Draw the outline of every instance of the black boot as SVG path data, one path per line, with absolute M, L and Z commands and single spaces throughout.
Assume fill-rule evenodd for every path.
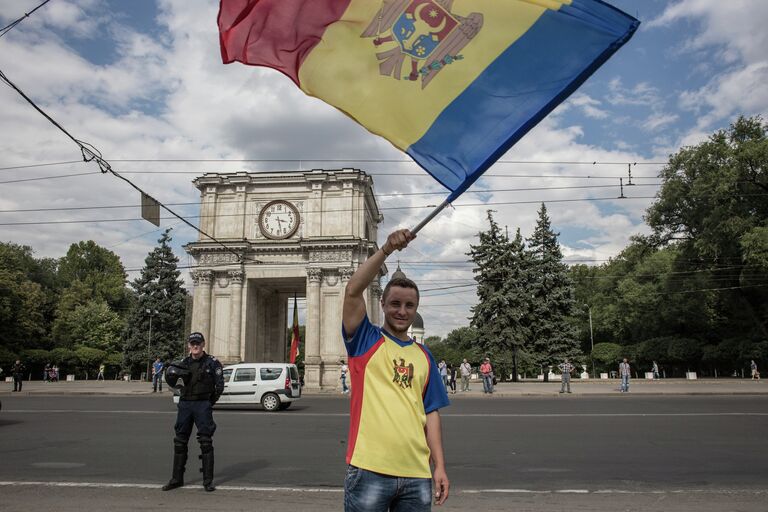
M 184 484 L 183 477 L 188 456 L 187 447 L 187 443 L 174 439 L 174 453 L 172 474 L 172 478 L 166 485 L 162 487 L 162 491 L 169 491 L 183 486 Z
M 214 462 L 214 453 L 212 444 L 201 444 L 201 449 L 202 453 L 200 456 L 202 463 L 201 471 L 203 475 L 203 486 L 206 492 L 212 492 L 216 490 L 215 486 L 213 484 Z

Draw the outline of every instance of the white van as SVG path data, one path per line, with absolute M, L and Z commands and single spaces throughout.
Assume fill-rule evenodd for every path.
M 216 404 L 261 404 L 266 411 L 274 411 L 288 409 L 293 402 L 301 397 L 301 389 L 298 370 L 295 364 L 281 363 L 240 363 L 224 367 L 223 374 L 225 384 L 223 393 Z M 174 402 L 179 403 L 179 390 L 174 390 Z
M 260 403 L 265 410 L 272 411 L 288 409 L 293 401 L 298 400 L 301 396 L 301 389 L 298 370 L 295 364 L 281 363 L 241 363 L 224 367 L 224 378 L 225 384 L 224 391 L 218 402 L 222 404 L 253 404 Z

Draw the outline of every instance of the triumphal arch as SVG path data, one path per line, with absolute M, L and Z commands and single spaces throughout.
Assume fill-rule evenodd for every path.
M 306 298 L 305 335 L 301 349 L 305 359 L 305 385 L 315 388 L 334 388 L 339 386 L 339 362 L 346 354 L 341 335 L 342 301 L 346 284 L 357 267 L 377 250 L 377 229 L 383 219 L 373 194 L 371 176 L 356 169 L 286 172 L 207 174 L 192 181 L 201 192 L 200 229 L 218 240 L 212 240 L 201 234 L 197 241 L 187 244 L 184 249 L 195 259 L 192 328 L 203 333 L 207 341 L 207 350 L 225 363 L 287 361 L 289 341 L 287 334 L 289 302 L 294 296 Z M 387 270 L 383 267 L 379 276 L 368 288 L 365 297 L 372 323 L 380 324 L 380 278 Z

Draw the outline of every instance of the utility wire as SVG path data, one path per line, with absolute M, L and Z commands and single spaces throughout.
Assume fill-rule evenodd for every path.
M 206 233 L 196 226 L 159 201 L 113 169 L 109 162 L 102 157 L 100 152 L 95 147 L 88 143 L 77 139 L 42 109 L 18 87 L 0 70 L 0 79 L 13 89 L 44 117 L 74 142 L 80 148 L 84 162 L 95 161 L 102 173 L 109 173 L 125 182 L 160 206 L 174 217 L 178 219 L 207 238 L 219 244 L 229 252 L 236 255 L 240 261 L 243 257 L 228 246 L 222 243 L 212 236 Z
M 588 186 L 541 187 L 506 189 L 491 189 L 469 190 L 463 194 L 487 194 L 505 192 L 516 192 L 539 191 L 579 189 L 587 189 L 616 188 L 616 185 L 592 185 Z M 108 205 L 73 207 L 47 208 L 35 208 L 4 210 L 0 210 L 0 213 L 22 213 L 35 212 L 58 211 L 92 210 L 109 209 L 134 208 L 141 206 L 137 204 L 125 205 Z M 445 192 L 414 192 L 416 193 L 388 194 L 373 194 L 378 198 L 409 196 L 445 195 Z M 194 202 L 174 203 L 165 203 L 170 206 L 185 206 L 200 205 L 199 201 Z M 644 184 L 638 186 L 659 186 L 659 184 Z M 35 178 L 27 180 L 17 180 L 20 181 L 31 181 Z M 96 173 L 82 173 L 85 174 L 98 174 Z M 9 182 L 0 182 L 0 184 L 5 183 Z
M 51 0 L 46 0 L 29 12 L 24 14 L 22 17 L 14 21 L 8 25 L 0 29 L 0 38 L 7 34 L 11 30 L 29 16 L 49 2 Z

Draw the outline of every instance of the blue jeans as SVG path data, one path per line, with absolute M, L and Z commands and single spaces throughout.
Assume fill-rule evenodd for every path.
M 153 391 L 157 390 L 159 385 L 159 390 L 162 391 L 162 374 L 160 373 L 155 373 L 152 377 Z
M 404 478 L 385 475 L 366 470 L 349 465 L 346 472 L 345 485 L 344 508 L 345 512 L 419 512 L 431 510 L 432 494 L 431 478 Z
M 484 393 L 493 393 L 493 378 L 491 374 L 484 374 L 482 375 L 483 383 L 483 387 Z
M 628 392 L 629 388 L 629 380 L 630 376 L 628 375 L 622 375 L 621 378 L 621 388 L 620 388 L 622 392 Z

